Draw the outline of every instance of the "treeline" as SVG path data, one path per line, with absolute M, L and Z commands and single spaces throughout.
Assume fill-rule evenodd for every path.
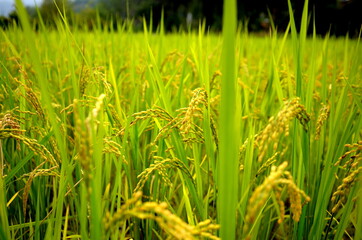
M 71 25 L 77 25 L 91 29 L 95 26 L 118 28 L 116 22 L 126 21 L 131 18 L 134 30 L 142 30 L 142 18 L 145 17 L 148 23 L 152 23 L 154 30 L 160 23 L 160 19 L 163 18 L 165 30 L 170 31 L 186 30 L 192 28 L 197 28 L 200 23 L 205 23 L 208 30 L 215 31 L 220 31 L 222 24 L 222 0 L 105 0 L 44 0 L 38 11 L 35 8 L 27 8 L 32 20 L 35 24 L 39 21 L 39 12 L 42 18 L 47 25 L 54 25 L 54 23 L 59 17 L 59 10 L 68 16 L 68 20 Z M 362 0 L 309 0 L 310 25 L 310 31 L 312 31 L 313 21 L 319 34 L 325 34 L 329 32 L 334 35 L 344 35 L 348 33 L 352 36 L 356 36 L 361 31 L 362 19 L 360 12 L 362 8 Z M 249 32 L 259 32 L 268 31 L 272 22 L 276 25 L 278 30 L 284 31 L 288 24 L 289 20 L 288 4 L 286 0 L 260 0 L 254 1 L 242 0 L 238 0 L 238 17 L 240 21 L 247 24 Z M 296 0 L 291 0 L 295 13 L 296 19 L 300 19 L 303 7 L 304 1 Z M 12 22 L 16 21 L 16 12 L 9 17 L 0 19 L 0 24 L 5 26 Z

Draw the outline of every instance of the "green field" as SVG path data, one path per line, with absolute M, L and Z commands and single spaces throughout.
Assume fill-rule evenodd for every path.
M 262 36 L 248 33 L 242 25 L 237 28 L 233 12 L 226 5 L 223 34 L 209 33 L 201 23 L 198 31 L 165 33 L 161 24 L 157 30 L 144 23 L 144 32 L 133 32 L 130 22 L 118 23 L 117 31 L 95 27 L 92 31 L 68 25 L 66 18 L 59 19 L 55 28 L 40 26 L 36 32 L 23 11 L 19 11 L 22 27 L 14 26 L 0 33 L 0 239 L 281 239 L 362 239 L 362 233 L 362 80 L 362 50 L 359 39 L 339 38 L 328 36 L 306 35 L 308 17 L 305 10 L 300 29 L 296 29 L 293 16 L 286 32 L 281 33 L 274 29 Z M 313 19 L 308 24 L 313 27 Z

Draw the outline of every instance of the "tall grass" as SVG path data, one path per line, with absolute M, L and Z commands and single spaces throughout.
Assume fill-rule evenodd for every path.
M 220 235 L 221 239 L 235 239 L 236 221 L 236 213 L 238 190 L 238 167 L 239 163 L 238 154 L 240 142 L 240 136 L 238 116 L 240 117 L 241 113 L 239 104 L 237 104 L 239 90 L 236 77 L 235 44 L 237 15 L 236 10 L 236 1 L 231 0 L 224 1 L 223 24 L 223 35 L 222 69 L 221 91 L 220 112 L 219 129 L 220 141 L 220 145 L 217 174 L 219 175 L 218 183 L 218 218 L 221 226 Z
M 289 3 L 291 20 L 286 32 L 281 35 L 274 26 L 265 36 L 257 36 L 247 32 L 245 26 L 236 27 L 235 1 L 225 1 L 223 34 L 208 33 L 203 23 L 197 31 L 165 33 L 162 24 L 154 34 L 145 21 L 143 33 L 134 33 L 130 23 L 118 23 L 118 31 L 102 29 L 99 25 L 91 31 L 67 25 L 67 16 L 61 16 L 54 29 L 43 25 L 36 32 L 30 24 L 20 1 L 16 1 L 21 24 L 0 33 L 0 239 L 282 239 L 360 239 L 362 234 L 361 148 L 362 144 L 361 95 L 361 73 L 362 65 L 360 39 L 325 37 L 318 36 L 312 20 L 308 15 L 306 1 L 302 20 L 294 19 L 293 6 Z M 308 24 L 315 30 L 310 37 L 306 35 Z M 301 29 L 296 29 L 296 21 L 301 21 Z

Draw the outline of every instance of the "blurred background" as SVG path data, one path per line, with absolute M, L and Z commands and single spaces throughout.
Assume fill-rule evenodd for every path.
M 119 20 L 124 21 L 131 18 L 134 30 L 142 30 L 142 20 L 144 16 L 149 23 L 152 18 L 153 29 L 157 29 L 163 11 L 164 17 L 164 26 L 167 31 L 175 31 L 191 29 L 197 29 L 200 22 L 205 24 L 207 31 L 221 31 L 222 21 L 222 0 L 22 0 L 32 20 L 36 25 L 39 20 L 36 8 L 37 6 L 47 25 L 53 25 L 58 12 L 54 2 L 62 9 L 64 9 L 69 17 L 70 24 L 77 24 L 87 28 L 92 29 L 99 18 L 98 24 L 104 27 Z M 333 35 L 343 35 L 358 36 L 362 22 L 362 0 L 309 0 L 310 21 L 309 28 L 311 32 L 314 18 L 316 25 L 317 33 L 323 35 L 329 32 Z M 288 7 L 287 0 L 238 0 L 238 18 L 242 23 L 246 23 L 249 31 L 263 34 L 268 32 L 273 20 L 279 31 L 284 31 L 289 21 Z M 14 0 L 0 0 L 0 25 L 5 28 L 17 19 Z M 291 0 L 297 21 L 300 19 L 304 2 L 303 0 Z M 115 23 L 114 28 L 118 27 Z

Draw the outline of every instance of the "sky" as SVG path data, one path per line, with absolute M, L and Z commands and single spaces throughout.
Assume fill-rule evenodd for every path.
M 34 4 L 35 1 L 38 5 L 43 1 L 41 0 L 23 0 L 21 1 L 25 4 L 24 5 L 31 6 L 35 5 Z M 10 2 L 14 4 L 15 2 L 15 0 L 0 0 L 1 1 Z
M 11 12 L 14 10 L 15 0 L 0 0 L 0 16 L 6 16 Z M 35 1 L 39 6 L 41 4 L 42 0 L 22 0 L 24 5 L 27 6 L 33 6 L 35 5 Z

